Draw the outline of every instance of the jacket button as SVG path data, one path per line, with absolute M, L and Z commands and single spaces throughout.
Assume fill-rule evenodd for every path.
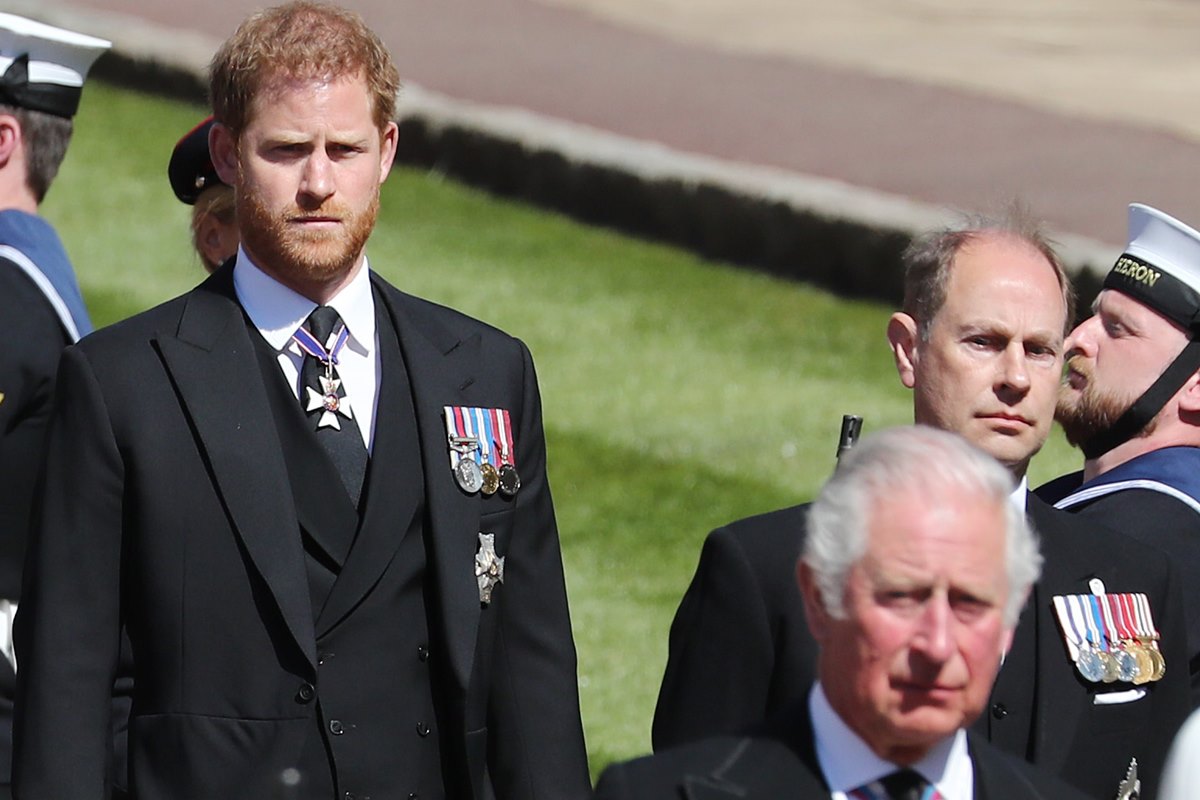
M 425 645 L 420 645 L 418 648 L 418 657 L 421 662 L 428 662 L 430 655 L 429 648 Z
M 418 722 L 416 726 L 416 731 L 421 738 L 425 737 L 429 735 L 431 731 L 430 727 L 426 723 L 422 722 Z
M 994 703 L 991 710 L 993 717 L 998 720 L 1007 717 L 1008 713 L 1006 706 L 1002 703 Z
M 315 696 L 315 687 L 309 683 L 305 683 L 300 686 L 296 696 L 297 701 L 301 703 L 309 703 Z
M 329 729 L 332 734 L 338 736 L 342 735 L 345 731 L 343 724 L 340 720 L 334 719 L 329 721 Z

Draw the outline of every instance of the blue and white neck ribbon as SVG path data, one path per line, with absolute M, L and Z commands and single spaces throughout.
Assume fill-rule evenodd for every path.
M 305 328 L 301 327 L 293 334 L 292 339 L 306 354 L 315 358 L 327 367 L 327 375 L 339 362 L 339 355 L 349 338 L 348 328 L 343 324 L 336 336 L 333 346 L 327 350 L 326 343 L 319 342 L 311 332 Z

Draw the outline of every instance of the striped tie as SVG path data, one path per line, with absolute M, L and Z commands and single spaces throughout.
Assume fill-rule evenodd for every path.
M 903 769 L 888 775 L 870 784 L 859 787 L 847 793 L 848 800 L 943 800 L 941 794 L 918 773 L 909 769 Z

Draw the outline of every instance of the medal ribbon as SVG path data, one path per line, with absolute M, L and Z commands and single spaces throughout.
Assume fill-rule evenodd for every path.
M 319 342 L 307 329 L 300 327 L 291 337 L 303 352 L 318 359 L 326 367 L 327 371 L 339 364 L 339 354 L 349 338 L 348 328 L 343 323 L 335 339 L 332 349 L 326 350 L 324 343 Z
M 1122 601 L 1124 595 L 1117 595 L 1109 594 L 1105 597 L 1108 608 L 1110 619 L 1113 619 L 1119 638 L 1123 641 L 1131 641 L 1134 637 L 1134 633 L 1126 616 L 1125 608 Z
M 1114 598 L 1110 593 L 1099 596 L 1093 595 L 1093 602 L 1098 603 L 1101 614 L 1101 618 L 1105 625 L 1104 633 L 1109 643 L 1109 651 L 1116 651 L 1122 638 L 1120 630 L 1112 612 L 1112 602 Z
M 1097 630 L 1085 597 L 1078 595 L 1072 595 L 1067 598 L 1071 606 L 1073 615 L 1077 613 L 1088 642 L 1093 649 L 1099 649 L 1099 634 Z
M 477 438 L 473 435 L 473 427 L 470 422 L 469 416 L 464 415 L 462 407 L 450 406 L 444 406 L 443 411 L 446 422 L 447 433 L 451 456 L 451 468 L 455 469 L 463 458 L 464 454 L 476 452 L 479 446 Z M 471 458 L 478 460 L 473 454 Z
M 508 463 L 515 467 L 515 442 L 513 438 L 510 415 L 508 409 L 502 409 L 501 413 L 503 417 L 503 428 L 505 440 L 504 444 L 508 455 Z
M 1096 625 L 1101 638 L 1101 643 L 1106 651 L 1113 651 L 1115 642 L 1106 623 L 1099 596 L 1095 595 L 1088 595 L 1087 599 L 1091 612 L 1091 616 L 1094 625 Z
M 444 406 L 443 410 L 446 426 L 448 441 L 450 444 L 450 456 L 452 469 L 456 468 L 461 458 L 461 454 L 454 444 L 454 440 L 461 435 L 456 425 L 456 415 L 453 407 L 449 406 Z
M 1159 634 L 1154 625 L 1148 599 L 1144 593 L 1136 593 L 1134 596 L 1135 602 L 1135 606 L 1138 612 L 1140 626 L 1145 635 L 1156 641 L 1159 639 Z
M 1140 639 L 1148 636 L 1148 633 L 1144 630 L 1139 616 L 1135 597 L 1131 594 L 1122 594 L 1120 596 L 1124 612 L 1135 637 Z
M 1054 596 L 1053 603 L 1068 646 L 1069 654 L 1073 662 L 1078 662 L 1080 648 L 1083 643 L 1083 637 L 1068 609 L 1067 600 L 1064 596 Z
M 477 444 L 468 451 L 469 457 L 478 464 L 481 463 L 480 448 L 479 442 L 480 438 L 479 431 L 476 430 L 474 416 L 478 409 L 470 408 L 455 407 L 456 414 L 461 421 L 463 430 L 466 436 L 476 440 Z
M 481 408 L 473 408 L 472 410 L 477 424 L 482 448 L 482 463 L 493 463 L 491 453 L 494 440 L 491 428 L 491 416 L 490 409 L 486 410 Z
M 489 409 L 489 413 L 491 425 L 491 429 L 496 437 L 493 441 L 498 450 L 499 466 L 503 466 L 510 463 L 510 452 L 508 444 L 503 415 L 506 413 L 501 409 Z
M 1081 644 L 1086 642 L 1094 648 L 1095 643 L 1092 637 L 1092 631 L 1087 620 L 1088 616 L 1083 607 L 1083 598 L 1078 595 L 1068 595 L 1066 599 L 1071 616 L 1073 627 L 1077 625 L 1077 630 L 1081 640 Z

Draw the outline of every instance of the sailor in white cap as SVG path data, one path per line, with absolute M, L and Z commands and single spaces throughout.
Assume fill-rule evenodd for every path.
M 1200 532 L 1200 232 L 1151 206 L 1130 205 L 1128 244 L 1105 279 L 1092 316 L 1077 326 L 1067 339 L 1067 367 L 1056 416 L 1071 443 L 1081 448 L 1086 460 L 1083 471 L 1062 477 L 1038 490 L 1044 500 L 1158 546 L 1171 556 L 1181 575 L 1188 618 L 1188 650 L 1192 666 L 1193 706 L 1200 704 Z
M 34 480 L 38 470 L 57 362 L 63 347 L 90 331 L 91 327 L 71 264 L 53 228 L 36 213 L 65 155 L 85 76 L 95 59 L 110 46 L 110 42 L 0 12 L 0 318 L 5 326 L 0 351 L 0 504 L 0 662 L 0 798 L 8 792 L 11 756 L 12 700 L 15 690 L 15 661 L 11 644 L 11 624 L 17 605 Z

